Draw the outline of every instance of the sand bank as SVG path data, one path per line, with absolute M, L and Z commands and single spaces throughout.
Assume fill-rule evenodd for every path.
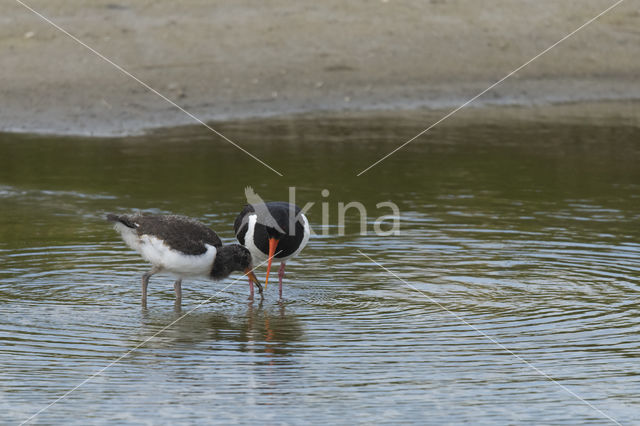
M 345 112 L 424 109 L 443 110 L 459 105 L 525 62 L 612 4 L 612 0 L 538 1 L 493 0 L 487 3 L 468 0 L 354 1 L 293 2 L 281 1 L 123 1 L 33 0 L 29 5 L 193 114 L 206 121 L 297 114 L 338 114 Z M 8 0 L 0 5 L 0 99 L 0 130 L 68 134 L 117 135 L 138 133 L 148 129 L 192 124 L 192 119 L 19 4 Z M 571 115 L 579 116 L 580 105 L 585 104 L 590 114 L 638 117 L 637 101 L 640 97 L 640 11 L 634 1 L 623 3 L 474 102 L 474 107 L 503 105 L 540 111 L 544 106 L 573 103 Z M 592 107 L 601 101 L 605 107 Z

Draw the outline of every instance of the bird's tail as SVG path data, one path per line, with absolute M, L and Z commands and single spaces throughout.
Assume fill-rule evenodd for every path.
M 134 222 L 128 216 L 124 215 L 117 215 L 109 213 L 106 217 L 107 220 L 113 222 L 117 222 L 121 223 L 130 228 L 136 228 L 136 226 Z

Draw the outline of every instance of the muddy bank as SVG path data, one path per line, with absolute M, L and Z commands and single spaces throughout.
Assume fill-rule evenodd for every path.
M 28 3 L 44 15 L 204 121 L 298 114 L 325 114 L 377 110 L 446 110 L 467 100 L 611 5 L 612 1 L 592 0 L 556 2 L 550 0 L 518 2 L 496 0 L 488 4 L 464 0 L 323 2 L 247 1 L 126 2 L 114 0 L 90 2 L 51 0 Z M 0 99 L 0 130 L 73 134 L 116 135 L 138 133 L 146 129 L 191 124 L 192 119 L 19 4 L 5 1 L 0 7 Z M 473 106 L 513 105 L 539 112 L 548 105 L 573 103 L 571 115 L 580 116 L 580 107 L 597 119 L 598 114 L 637 117 L 636 100 L 640 99 L 640 31 L 640 12 L 632 2 L 625 2 L 476 101 Z M 592 106 L 606 100 L 603 107 Z

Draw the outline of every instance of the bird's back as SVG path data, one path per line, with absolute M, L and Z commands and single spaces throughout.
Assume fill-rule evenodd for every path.
M 173 250 L 180 252 L 186 255 L 201 255 L 207 251 L 206 245 L 221 247 L 222 242 L 215 232 L 197 220 L 188 217 L 175 215 L 107 215 L 109 220 L 120 224 L 119 229 L 128 244 L 125 232 L 129 232 L 136 235 L 140 238 L 144 236 L 155 237 Z M 122 225 L 129 229 L 122 229 Z

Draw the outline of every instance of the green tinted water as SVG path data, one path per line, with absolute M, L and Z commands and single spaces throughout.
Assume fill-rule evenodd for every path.
M 637 300 L 640 278 L 640 128 L 618 126 L 521 123 L 443 127 L 410 145 L 360 177 L 355 174 L 421 130 L 425 124 L 411 120 L 377 118 L 330 121 L 298 120 L 231 123 L 216 128 L 285 175 L 280 177 L 225 142 L 199 129 L 178 129 L 145 137 L 97 140 L 0 135 L 0 410 L 6 423 L 22 422 L 186 313 L 197 309 L 38 415 L 39 423 L 136 422 L 164 423 L 211 422 L 379 422 L 564 423 L 607 422 L 600 410 L 622 422 L 637 421 L 640 414 L 639 315 Z M 196 280 L 184 281 L 182 311 L 174 310 L 171 277 L 152 278 L 147 310 L 140 308 L 139 278 L 148 266 L 126 247 L 103 218 L 106 212 L 142 211 L 186 214 L 210 224 L 226 242 L 233 242 L 232 221 L 245 202 L 243 190 L 249 184 L 265 199 L 288 200 L 290 187 L 295 187 L 297 204 L 315 203 L 307 214 L 317 234 L 299 259 L 289 262 L 282 305 L 273 285 L 262 303 L 247 301 L 248 285 L 236 275 L 218 283 Z M 373 232 L 376 219 L 391 212 L 377 203 L 392 200 L 401 210 L 400 235 L 378 236 Z M 348 210 L 344 235 L 338 235 L 338 203 L 361 202 L 367 212 L 366 235 L 361 235 L 357 211 Z

